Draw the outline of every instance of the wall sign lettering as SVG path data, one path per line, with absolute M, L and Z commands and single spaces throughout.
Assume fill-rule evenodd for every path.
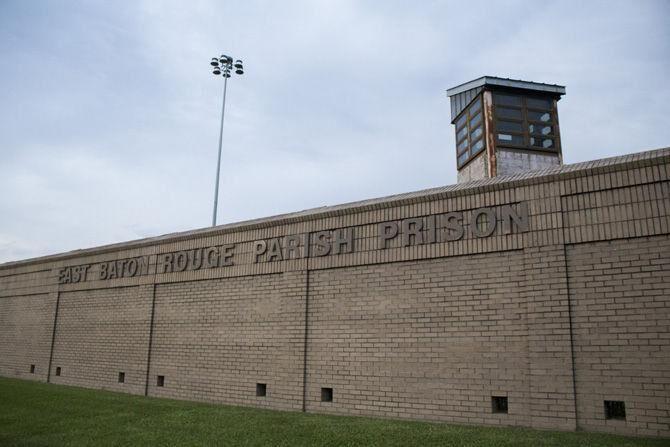
M 450 212 L 383 222 L 376 225 L 377 241 L 381 250 L 391 246 L 404 247 L 458 241 L 467 235 L 473 238 L 484 238 L 492 236 L 497 231 L 501 234 L 521 233 L 529 231 L 529 219 L 527 202 L 495 207 L 485 207 L 469 211 Z M 252 241 L 251 263 L 259 263 L 338 255 L 355 252 L 355 226 L 331 230 L 312 232 Z M 217 268 L 223 268 L 235 265 L 235 244 L 221 245 L 157 254 L 156 273 L 161 274 Z M 64 267 L 58 270 L 58 284 L 80 283 L 84 281 L 129 278 L 149 274 L 149 256 L 142 256 L 119 260 L 106 261 L 98 263 Z

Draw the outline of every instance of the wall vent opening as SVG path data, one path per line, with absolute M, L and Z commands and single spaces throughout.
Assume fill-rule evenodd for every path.
M 606 419 L 622 420 L 626 420 L 625 401 L 609 401 L 605 400 L 604 403 L 605 415 Z
M 55 375 L 57 376 L 61 376 L 61 367 L 56 367 Z
M 30 373 L 33 374 L 35 373 L 35 366 L 36 365 L 32 364 L 30 366 Z
M 118 383 L 125 383 L 125 373 L 123 372 L 119 372 L 118 375 Z
M 492 408 L 492 413 L 504 414 L 508 414 L 508 398 L 504 396 L 491 396 Z
M 324 402 L 332 402 L 333 400 L 333 388 L 321 388 L 321 401 Z
M 158 375 L 157 378 L 157 387 L 164 387 L 165 379 L 166 378 L 162 375 Z
M 265 383 L 257 383 L 256 386 L 256 396 L 259 397 L 264 397 L 266 396 L 267 386 Z

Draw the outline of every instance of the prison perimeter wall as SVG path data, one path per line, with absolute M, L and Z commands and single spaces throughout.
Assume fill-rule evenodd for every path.
M 581 429 L 644 436 L 670 437 L 670 148 L 548 169 L 542 171 L 451 186 L 66 253 L 0 265 L 0 376 L 146 395 L 285 410 L 492 425 L 512 425 L 565 430 Z

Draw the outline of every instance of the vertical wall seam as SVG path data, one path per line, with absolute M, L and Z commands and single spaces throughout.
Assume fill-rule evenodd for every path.
M 527 414 L 532 425 L 533 417 L 531 409 L 532 387 L 532 359 L 530 342 L 531 344 L 531 324 L 529 314 L 530 314 L 529 310 L 531 305 L 530 301 L 532 297 L 530 281 L 530 277 L 528 276 L 530 251 L 530 247 L 525 247 L 523 250 L 524 261 L 523 268 L 524 288 L 525 300 L 525 314 L 526 330 L 525 345 L 527 356 L 526 368 L 527 380 L 526 378 L 527 385 L 526 389 L 527 395 Z
M 309 258 L 307 258 L 305 276 L 305 299 L 304 334 L 303 357 L 303 385 L 302 408 L 302 412 L 306 412 L 307 384 L 307 366 L 308 344 L 308 335 L 309 313 L 309 294 L 310 280 Z
M 60 292 L 59 289 L 56 293 L 56 304 L 55 308 L 51 342 L 50 353 L 47 372 L 47 383 L 50 383 L 51 372 L 54 349 L 56 331 L 57 321 L 59 310 Z
M 574 344 L 573 314 L 572 309 L 572 303 L 570 289 L 570 278 L 568 268 L 568 259 L 566 239 L 566 230 L 565 223 L 563 220 L 563 195 L 559 195 L 560 204 L 561 220 L 562 243 L 564 260 L 566 290 L 568 305 L 569 334 L 570 338 L 571 362 L 573 393 L 575 428 L 579 430 L 578 407 L 577 403 L 576 380 L 575 351 Z
M 155 312 L 156 292 L 156 282 L 154 281 L 152 288 L 152 301 L 150 319 L 149 335 L 147 355 L 145 386 L 144 395 L 148 397 L 149 377 L 150 367 L 152 348 L 153 337 L 154 321 Z

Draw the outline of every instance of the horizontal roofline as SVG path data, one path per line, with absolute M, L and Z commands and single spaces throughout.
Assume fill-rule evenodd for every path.
M 553 181 L 562 178 L 571 178 L 590 170 L 605 170 L 614 166 L 623 166 L 658 159 L 666 159 L 670 162 L 670 147 L 567 165 L 559 166 L 507 176 L 502 176 L 465 183 L 455 184 L 406 193 L 330 206 L 326 206 L 290 213 L 222 225 L 129 241 L 22 260 L 8 262 L 0 264 L 0 270 L 33 264 L 63 260 L 83 256 L 137 248 L 165 242 L 172 242 L 199 237 L 209 237 L 235 231 L 243 231 L 327 217 L 333 217 L 354 211 L 360 212 L 439 198 L 443 198 L 483 192 L 500 188 Z
M 555 94 L 564 95 L 566 92 L 565 86 L 554 84 L 541 83 L 488 76 L 484 76 L 479 78 L 462 84 L 447 90 L 447 96 L 450 97 L 478 87 L 489 86 L 495 86 L 513 88 L 551 93 Z

